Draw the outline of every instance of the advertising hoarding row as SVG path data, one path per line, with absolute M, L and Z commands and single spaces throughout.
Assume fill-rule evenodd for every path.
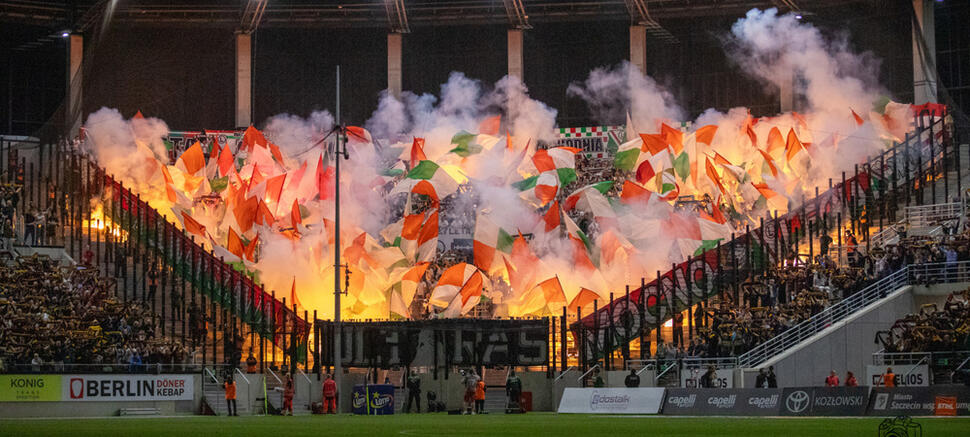
M 737 389 L 652 388 L 566 388 L 557 411 L 564 413 L 606 414 L 655 414 L 689 416 L 955 416 L 970 416 L 970 387 L 951 385 L 938 385 L 925 387 L 872 388 L 863 386 L 855 387 L 795 387 L 778 389 L 741 388 Z
M 169 401 L 194 400 L 194 375 L 121 375 L 101 374 L 99 375 L 0 375 L 0 402 L 57 402 L 102 401 Z

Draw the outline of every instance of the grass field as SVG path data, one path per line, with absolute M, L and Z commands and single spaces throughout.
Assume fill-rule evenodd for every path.
M 258 436 L 289 437 L 306 435 L 363 436 L 403 435 L 412 436 L 525 436 L 552 435 L 565 437 L 603 435 L 619 437 L 650 435 L 665 436 L 742 436 L 746 437 L 779 436 L 787 437 L 802 436 L 876 436 L 880 418 L 689 418 L 586 415 L 560 415 L 549 413 L 532 413 L 524 415 L 480 415 L 476 416 L 410 415 L 363 417 L 347 415 L 332 416 L 262 417 L 218 417 L 194 416 L 167 418 L 43 419 L 0 419 L 0 436 L 69 436 L 74 437 L 95 436 L 99 437 L 119 435 L 128 436 Z M 970 436 L 970 418 L 926 418 L 914 420 L 922 425 L 923 437 L 951 436 Z

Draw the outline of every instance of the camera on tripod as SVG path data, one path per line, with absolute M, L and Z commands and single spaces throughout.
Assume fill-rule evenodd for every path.
M 922 429 L 920 424 L 913 421 L 910 417 L 904 416 L 900 416 L 895 418 L 888 418 L 881 422 L 878 429 L 878 437 L 922 437 Z

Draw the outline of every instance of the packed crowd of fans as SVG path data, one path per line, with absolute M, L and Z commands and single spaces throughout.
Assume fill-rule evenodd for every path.
M 764 278 L 748 281 L 741 286 L 740 302 L 734 302 L 730 293 L 708 308 L 695 314 L 697 337 L 688 344 L 675 337 L 673 346 L 658 350 L 658 357 L 673 358 L 679 354 L 690 357 L 713 357 L 738 355 L 806 320 L 838 301 L 907 265 L 938 263 L 944 266 L 947 275 L 957 275 L 957 262 L 970 260 L 970 233 L 952 224 L 939 236 L 913 236 L 902 233 L 897 242 L 866 251 L 859 245 L 845 265 L 837 265 L 832 258 L 834 253 L 818 256 L 814 263 L 791 265 L 769 269 Z M 909 316 L 881 335 L 887 351 L 950 350 L 954 347 L 969 348 L 967 334 L 970 329 L 969 291 L 951 296 L 943 310 L 925 308 L 920 314 Z M 931 286 L 935 280 L 928 268 L 913 267 L 910 272 L 918 283 Z
M 951 293 L 947 298 L 942 309 L 935 304 L 924 304 L 918 314 L 910 314 L 896 321 L 889 330 L 877 332 L 876 340 L 882 344 L 886 352 L 937 352 L 970 350 L 970 288 L 962 291 Z
M 38 372 L 71 370 L 78 371 L 146 371 L 154 364 L 184 363 L 190 354 L 183 345 L 156 337 L 154 317 L 149 307 L 134 301 L 121 302 L 114 296 L 114 279 L 102 277 L 96 269 L 61 267 L 47 256 L 20 257 L 13 266 L 0 265 L 0 365 L 0 371 Z M 75 368 L 75 364 L 96 365 L 91 368 Z

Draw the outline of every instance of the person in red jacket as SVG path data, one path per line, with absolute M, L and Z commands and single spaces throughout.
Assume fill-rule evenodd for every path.
M 830 373 L 830 375 L 826 378 L 825 382 L 827 387 L 835 387 L 839 386 L 839 379 L 835 371 L 833 369 Z
M 323 389 L 324 411 L 327 414 L 336 414 L 336 403 L 337 387 L 335 381 L 332 376 L 328 374 L 323 384 Z
M 293 416 L 293 398 L 295 393 L 294 388 L 293 381 L 291 377 L 287 376 L 285 388 L 283 392 L 283 403 L 282 414 Z
M 845 382 L 845 386 L 850 387 L 854 387 L 858 386 L 858 384 L 857 380 L 854 375 L 850 370 L 848 373 L 847 371 L 847 378 Z

